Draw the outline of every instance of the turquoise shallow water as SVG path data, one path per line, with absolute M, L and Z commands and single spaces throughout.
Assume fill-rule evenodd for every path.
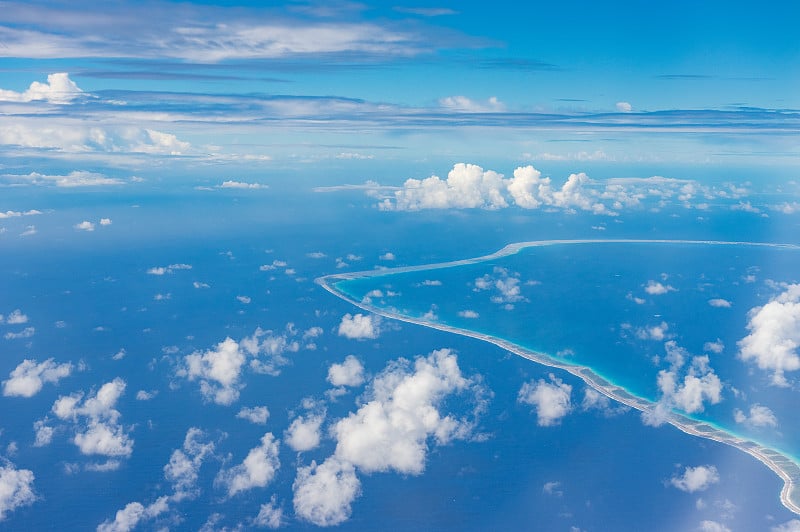
M 770 374 L 740 360 L 737 343 L 747 335 L 748 313 L 782 291 L 779 284 L 794 282 L 800 255 L 799 250 L 766 246 L 650 243 L 584 243 L 528 247 L 516 254 L 472 264 L 436 269 L 386 274 L 337 282 L 336 287 L 358 301 L 367 297 L 370 304 L 384 310 L 497 337 L 563 361 L 583 365 L 634 394 L 654 402 L 662 396 L 657 383 L 659 372 L 669 370 L 668 351 L 680 350 L 688 366 L 694 356 L 705 356 L 722 384 L 720 401 L 716 404 L 706 401 L 701 411 L 691 413 L 693 418 L 708 421 L 732 433 L 740 434 L 794 455 L 800 455 L 800 431 L 793 421 L 791 389 L 770 386 Z M 755 403 L 771 408 L 779 423 L 778 427 L 756 427 L 734 421 L 734 410 L 746 411 Z

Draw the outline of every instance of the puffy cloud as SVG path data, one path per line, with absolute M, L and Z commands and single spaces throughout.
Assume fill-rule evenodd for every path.
M 243 304 L 250 304 L 252 300 L 249 296 L 240 295 L 236 295 L 236 299 Z
M 18 469 L 12 464 L 4 460 L 4 464 L 0 465 L 0 521 L 3 521 L 9 513 L 21 506 L 26 506 L 31 504 L 38 498 L 33 490 L 33 484 L 35 477 L 32 471 L 25 469 Z
M 479 318 L 479 313 L 473 310 L 469 310 L 458 311 L 458 316 L 469 319 L 475 319 Z
M 258 327 L 252 336 L 243 338 L 240 343 L 241 348 L 252 357 L 249 364 L 251 370 L 257 373 L 276 376 L 280 374 L 280 367 L 290 362 L 282 355 L 287 352 L 297 352 L 300 348 L 300 343 L 290 338 L 298 333 L 294 328 L 293 324 L 288 323 L 284 333 L 278 334 L 270 330 L 264 330 Z
M 360 313 L 353 315 L 348 313 L 343 316 L 338 329 L 338 335 L 351 339 L 373 339 L 378 337 L 380 332 L 379 326 L 380 320 L 377 316 L 369 315 L 365 315 Z
M 730 308 L 732 305 L 730 301 L 720 298 L 709 299 L 708 303 L 710 306 L 720 308 Z
M 39 420 L 34 423 L 35 436 L 34 447 L 42 447 L 50 444 L 54 435 L 54 429 L 46 424 L 44 420 Z
M 613 406 L 609 398 L 605 395 L 587 386 L 584 391 L 584 397 L 581 403 L 581 408 L 585 411 L 595 410 L 599 411 L 604 415 L 608 417 L 614 416 L 628 411 L 629 407 L 622 405 Z
M 379 260 L 386 261 L 392 261 L 396 260 L 396 257 L 394 253 L 391 252 L 387 252 L 379 256 Z
M 424 469 L 429 439 L 440 445 L 470 435 L 473 422 L 440 413 L 439 406 L 447 396 L 469 390 L 479 394 L 478 384 L 462 375 L 455 356 L 449 349 L 433 351 L 428 357 L 418 357 L 412 367 L 409 361 L 402 359 L 390 363 L 385 370 L 374 378 L 363 397 L 365 401 L 357 410 L 335 423 L 330 432 L 338 440 L 334 453 L 320 465 L 313 461 L 310 466 L 299 469 L 294 485 L 294 505 L 297 516 L 320 526 L 336 525 L 349 518 L 352 503 L 360 493 L 360 482 L 356 474 L 356 468 L 366 473 L 392 471 L 407 474 L 421 474 Z
M 797 350 L 800 345 L 800 284 L 785 285 L 785 291 L 772 299 L 765 305 L 751 309 L 748 314 L 749 320 L 747 328 L 751 333 L 738 342 L 739 356 L 743 361 L 756 363 L 759 368 L 772 372 L 772 383 L 779 386 L 788 386 L 785 373 L 800 369 L 800 357 Z
M 193 427 L 187 430 L 182 448 L 173 450 L 169 462 L 163 467 L 165 479 L 170 482 L 174 491 L 173 499 L 177 501 L 196 497 L 199 492 L 197 485 L 200 467 L 206 458 L 214 453 L 215 443 L 202 441 L 205 437 L 203 430 Z
M 228 336 L 213 349 L 203 352 L 195 352 L 184 357 L 184 367 L 179 370 L 178 374 L 187 378 L 191 381 L 197 380 L 200 382 L 201 392 L 204 398 L 221 405 L 229 405 L 238 400 L 240 390 L 242 386 L 239 381 L 246 358 L 238 343 Z
M 117 511 L 113 521 L 108 520 L 100 524 L 97 528 L 97 532 L 128 532 L 135 529 L 140 522 L 156 517 L 168 509 L 168 502 L 166 497 L 161 497 L 147 507 L 138 502 L 132 502 L 128 504 L 122 509 Z
M 149 392 L 144 390 L 139 390 L 136 395 L 136 399 L 140 401 L 147 401 L 152 399 L 156 396 L 158 392 L 156 391 Z
M 55 364 L 53 357 L 37 365 L 35 360 L 27 359 L 18 365 L 10 374 L 8 380 L 3 381 L 3 396 L 11 396 L 31 397 L 42 389 L 44 383 L 56 383 L 61 379 L 69 376 L 73 368 L 72 363 Z
M 636 329 L 636 335 L 639 339 L 646 340 L 663 341 L 667 336 L 667 332 L 670 326 L 665 322 L 661 322 L 660 324 Z
M 659 282 L 650 279 L 645 287 L 645 292 L 650 295 L 662 295 L 667 293 L 671 291 L 676 291 L 676 289 L 669 285 L 665 285 Z
M 572 386 L 563 382 L 550 373 L 550 383 L 540 379 L 534 383 L 533 381 L 524 383 L 518 394 L 518 402 L 536 406 L 538 426 L 551 426 L 559 424 L 561 419 L 569 413 L 571 409 L 570 395 L 572 390 Z
M 223 486 L 226 491 L 228 497 L 232 497 L 238 493 L 258 487 L 265 487 L 273 478 L 280 465 L 279 458 L 279 444 L 275 439 L 272 433 L 267 432 L 262 438 L 259 446 L 250 450 L 247 456 L 242 463 L 230 469 L 220 471 L 215 480 L 215 484 Z
M 293 420 L 286 432 L 284 438 L 285 443 L 294 450 L 298 452 L 308 451 L 318 447 L 321 439 L 320 432 L 320 428 L 325 418 L 325 411 L 320 412 L 311 413 L 304 416 L 300 416 Z
M 54 73 L 47 76 L 47 83 L 34 81 L 27 90 L 21 93 L 13 91 L 0 89 L 0 101 L 23 102 L 40 101 L 44 101 L 55 104 L 67 104 L 78 98 L 85 94 L 69 77 L 68 73 Z
M 632 105 L 628 102 L 622 101 L 615 103 L 615 107 L 617 111 L 625 113 L 628 113 L 632 111 Z
M 491 171 L 485 171 L 478 165 L 459 163 L 450 171 L 445 181 L 434 175 L 423 180 L 408 179 L 402 189 L 395 192 L 395 201 L 393 205 L 387 200 L 382 204 L 383 208 L 405 210 L 456 208 L 476 208 L 497 209 L 507 207 L 508 203 L 503 195 L 506 183 L 501 174 Z
M 777 419 L 773 412 L 767 407 L 759 404 L 755 404 L 750 407 L 749 414 L 745 414 L 741 409 L 734 409 L 734 418 L 736 422 L 754 427 L 777 427 L 778 423 Z
M 719 354 L 724 350 L 724 344 L 720 338 L 713 342 L 705 342 L 703 346 L 703 351 Z
M 6 323 L 12 325 L 19 324 L 23 324 L 27 323 L 29 319 L 27 315 L 23 314 L 20 309 L 16 309 L 10 313 L 6 318 Z
M 84 221 L 75 225 L 74 228 L 77 230 L 81 230 L 90 232 L 95 230 L 95 224 L 89 221 Z
M 293 485 L 294 494 L 293 503 L 297 516 L 318 526 L 335 526 L 349 519 L 352 512 L 352 502 L 361 494 L 361 484 L 356 474 L 354 465 L 338 458 L 334 455 L 326 459 L 320 466 L 314 461 L 308 466 L 298 468 L 297 475 Z
M 706 490 L 712 485 L 719 482 L 719 475 L 716 467 L 709 465 L 703 465 L 695 467 L 686 467 L 682 475 L 674 476 L 670 479 L 669 484 L 682 491 L 692 493 Z
M 270 414 L 268 408 L 265 406 L 259 406 L 255 407 L 243 407 L 236 415 L 237 418 L 244 419 L 255 424 L 266 424 Z
M 283 520 L 283 509 L 277 505 L 275 494 L 273 495 L 268 504 L 262 504 L 258 515 L 252 520 L 251 524 L 255 527 L 276 529 L 281 527 Z
M 680 380 L 680 371 L 684 363 L 684 356 L 689 355 L 672 340 L 665 345 L 667 352 L 667 358 L 672 364 L 671 370 L 660 370 L 657 379 L 658 387 L 662 394 L 662 401 L 671 406 L 677 407 L 689 414 L 703 411 L 706 400 L 713 404 L 718 404 L 721 400 L 722 383 L 709 364 L 709 358 L 705 356 L 697 356 L 692 358 L 692 362 L 682 380 Z
M 9 210 L 4 212 L 0 211 L 0 219 L 4 219 L 8 218 L 24 216 L 37 215 L 42 214 L 42 212 L 37 210 L 21 211 L 13 211 Z
M 180 263 L 175 264 L 171 264 L 167 266 L 163 267 L 152 267 L 147 270 L 147 274 L 160 276 L 166 274 L 171 274 L 176 271 L 185 270 L 192 270 L 192 265 Z
M 73 441 L 83 454 L 91 455 L 120 456 L 129 457 L 132 452 L 134 443 L 126 430 L 119 424 L 120 412 L 114 407 L 126 388 L 125 382 L 120 377 L 102 385 L 96 393 L 87 397 L 80 393 L 60 397 L 53 403 L 52 412 L 60 419 L 72 422 L 77 428 Z
M 109 218 L 101 218 L 99 222 L 101 226 L 105 226 L 112 225 L 112 220 Z
M 327 379 L 333 386 L 360 386 L 364 381 L 364 368 L 360 361 L 353 355 L 348 355 L 342 364 L 334 363 L 329 367 Z
M 527 301 L 521 292 L 519 273 L 515 272 L 509 272 L 506 268 L 498 267 L 494 267 L 492 275 L 486 274 L 483 276 L 475 279 L 473 291 L 479 292 L 489 290 L 494 290 L 494 294 L 491 298 L 491 301 L 498 304 L 505 304 L 507 309 L 513 308 L 512 303 L 523 301 Z

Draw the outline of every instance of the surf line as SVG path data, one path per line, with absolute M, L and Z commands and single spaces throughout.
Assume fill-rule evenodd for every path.
M 434 264 L 398 267 L 328 275 L 315 279 L 316 283 L 332 294 L 364 310 L 384 317 L 473 338 L 487 342 L 538 364 L 566 371 L 609 398 L 644 413 L 652 413 L 657 404 L 633 394 L 621 387 L 609 382 L 589 367 L 560 361 L 544 353 L 531 350 L 501 338 L 436 322 L 404 315 L 357 300 L 335 287 L 336 283 L 349 280 L 390 275 L 409 272 L 441 269 L 485 262 L 515 254 L 526 248 L 556 245 L 589 244 L 676 244 L 699 245 L 750 246 L 800 250 L 800 245 L 775 243 L 703 240 L 613 239 L 548 240 L 512 243 L 491 254 L 478 257 Z M 784 483 L 780 496 L 781 503 L 792 512 L 800 516 L 800 465 L 792 458 L 777 450 L 765 446 L 753 440 L 737 436 L 706 422 L 696 420 L 673 410 L 664 421 L 685 433 L 729 445 L 754 457 L 775 473 Z

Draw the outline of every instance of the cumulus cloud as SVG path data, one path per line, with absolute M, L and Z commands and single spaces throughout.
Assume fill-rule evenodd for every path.
M 42 214 L 42 212 L 38 210 L 33 209 L 26 211 L 13 211 L 9 210 L 4 212 L 0 211 L 0 219 L 5 219 L 15 217 L 38 215 Z
M 238 400 L 240 390 L 243 386 L 239 381 L 246 358 L 238 343 L 228 336 L 214 348 L 203 352 L 195 352 L 184 357 L 184 367 L 180 369 L 178 375 L 187 377 L 189 381 L 199 380 L 202 394 L 204 398 L 221 405 L 229 405 Z
M 6 323 L 12 325 L 19 324 L 23 324 L 27 323 L 29 319 L 27 315 L 23 314 L 20 309 L 16 309 L 10 313 L 6 318 Z
M 659 282 L 650 279 L 645 287 L 645 292 L 650 295 L 662 295 L 672 291 L 676 291 L 676 289 L 669 285 L 665 285 Z
M 114 407 L 126 388 L 126 382 L 120 378 L 115 379 L 104 384 L 93 394 L 86 397 L 82 392 L 60 397 L 54 403 L 51 410 L 59 419 L 72 422 L 75 427 L 73 442 L 84 455 L 100 455 L 112 457 L 129 457 L 132 452 L 134 443 L 128 432 L 120 423 L 121 413 Z
M 716 467 L 709 465 L 703 465 L 695 467 L 686 467 L 682 475 L 678 475 L 674 476 L 669 480 L 669 484 L 684 492 L 692 493 L 706 490 L 712 485 L 719 482 L 719 475 Z
M 352 512 L 352 503 L 361 493 L 361 484 L 352 463 L 338 459 L 335 455 L 326 459 L 320 466 L 314 461 L 308 466 L 298 468 L 297 476 L 293 484 L 294 495 L 293 502 L 297 516 L 318 526 L 335 526 L 349 519 Z
M 552 374 L 549 374 L 550 382 L 540 379 L 536 382 L 532 381 L 524 383 L 518 394 L 518 402 L 531 405 L 536 407 L 538 426 L 553 426 L 559 424 L 561 419 L 571 411 L 571 397 L 572 386 L 563 382 Z
M 272 433 L 267 432 L 262 438 L 259 446 L 250 450 L 247 456 L 242 463 L 230 469 L 220 471 L 215 480 L 215 485 L 221 485 L 227 492 L 227 496 L 232 497 L 238 493 L 260 487 L 265 487 L 273 478 L 280 465 L 279 458 L 279 444 L 275 439 Z
M 734 418 L 737 423 L 744 424 L 753 427 L 777 427 L 778 423 L 777 419 L 772 410 L 765 406 L 759 404 L 755 404 L 751 406 L 748 414 L 739 409 L 734 409 Z
M 47 84 L 35 81 L 31 84 L 27 90 L 21 93 L 9 90 L 0 89 L 0 101 L 22 102 L 41 101 L 45 101 L 49 103 L 62 105 L 70 103 L 85 94 L 69 77 L 68 73 L 54 73 L 47 76 Z
M 365 315 L 360 313 L 353 315 L 348 313 L 343 316 L 338 329 L 338 335 L 351 339 L 373 339 L 378 337 L 380 332 L 379 326 L 380 322 L 379 317 L 372 315 Z
M 663 341 L 668 335 L 669 325 L 663 321 L 659 324 L 636 329 L 636 337 L 643 340 Z
M 704 520 L 700 523 L 699 530 L 702 532 L 731 532 L 731 529 L 723 524 L 716 521 L 708 520 Z
M 259 406 L 255 407 L 242 407 L 235 417 L 243 419 L 255 424 L 266 424 L 270 414 L 268 408 L 265 406 Z
M 772 299 L 765 305 L 751 309 L 748 314 L 749 320 L 747 326 L 750 334 L 738 342 L 739 358 L 746 362 L 755 362 L 760 369 L 772 372 L 772 384 L 779 386 L 788 386 L 785 373 L 800 369 L 800 357 L 797 350 L 800 345 L 800 284 L 785 285 L 785 291 Z
M 318 447 L 321 439 L 320 429 L 325 417 L 325 412 L 321 411 L 300 416 L 294 419 L 285 433 L 284 440 L 289 447 L 298 452 L 308 451 Z
M 142 521 L 156 517 L 164 512 L 168 509 L 168 502 L 166 497 L 161 497 L 147 507 L 138 502 L 132 502 L 128 504 L 122 509 L 117 511 L 113 521 L 108 520 L 100 524 L 97 528 L 97 532 L 128 532 L 134 530 Z
M 333 386 L 360 386 L 364 381 L 364 368 L 360 361 L 353 355 L 348 355 L 342 364 L 334 363 L 329 367 L 327 379 Z
M 300 343 L 292 338 L 298 334 L 293 324 L 288 323 L 283 333 L 279 334 L 270 330 L 264 330 L 258 327 L 254 334 L 241 340 L 241 348 L 252 357 L 249 364 L 250 369 L 256 373 L 265 374 L 276 376 L 280 374 L 280 367 L 290 363 L 283 355 L 287 352 L 297 352 L 300 348 Z
M 502 194 L 506 186 L 501 174 L 491 171 L 485 171 L 477 165 L 458 163 L 449 171 L 446 181 L 434 175 L 423 180 L 408 179 L 401 190 L 396 191 L 394 205 L 388 199 L 382 204 L 383 208 L 390 209 L 407 210 L 455 208 L 478 208 L 497 209 L 507 207 L 508 203 Z
M 680 364 L 674 364 L 672 370 L 661 370 L 658 375 L 657 381 L 664 400 L 687 413 L 695 413 L 704 411 L 704 402 L 708 401 L 713 404 L 718 404 L 721 400 L 722 383 L 709 364 L 709 358 L 705 356 L 692 357 L 692 361 L 682 382 L 680 381 L 679 370 L 682 365 L 682 359 Z M 669 355 L 670 350 L 680 350 L 673 340 L 665 345 Z
M 800 520 L 794 519 L 784 523 L 771 528 L 771 532 L 800 532 Z
M 35 332 L 35 327 L 25 327 L 22 331 L 16 332 L 9 332 L 3 335 L 6 340 L 25 339 L 34 336 Z
M 617 111 L 625 113 L 628 113 L 632 111 L 632 106 L 629 102 L 622 101 L 618 102 L 617 102 L 615 106 Z
M 200 493 L 197 485 L 200 467 L 207 457 L 213 455 L 215 448 L 215 443 L 205 440 L 206 434 L 195 426 L 187 430 L 182 447 L 173 451 L 168 462 L 163 468 L 165 479 L 171 483 L 174 493 L 172 498 L 177 501 L 194 498 Z
M 473 310 L 463 310 L 458 312 L 458 316 L 469 319 L 475 319 L 479 318 L 479 313 Z
M 254 517 L 251 523 L 254 526 L 262 528 L 268 528 L 275 529 L 280 528 L 283 523 L 283 510 L 277 503 L 275 494 L 271 498 L 269 503 L 261 505 L 258 515 Z
M 66 188 L 100 186 L 112 186 L 126 184 L 123 180 L 112 178 L 98 172 L 80 171 L 76 170 L 64 175 L 52 175 L 33 172 L 24 175 L 4 174 L 0 177 L 4 180 L 17 184 L 21 184 L 45 186 L 53 186 Z M 0 131 L 0 142 L 2 142 L 2 131 Z M 13 144 L 15 142 L 7 142 Z
M 105 226 L 112 225 L 113 221 L 109 218 L 101 218 L 99 222 L 101 226 Z
M 95 230 L 95 224 L 89 221 L 82 221 L 74 226 L 75 229 L 80 230 L 86 231 L 90 232 Z
M 505 268 L 499 267 L 493 267 L 493 274 L 487 274 L 474 280 L 474 286 L 473 291 L 477 292 L 486 291 L 493 291 L 494 295 L 491 296 L 491 301 L 498 304 L 504 304 L 505 308 L 509 310 L 513 308 L 513 303 L 528 300 L 521 294 L 521 287 L 520 274 L 516 272 L 511 272 Z
M 10 396 L 31 397 L 39 392 L 42 388 L 44 383 L 51 383 L 56 384 L 61 379 L 67 377 L 71 374 L 73 367 L 72 363 L 55 364 L 53 357 L 39 364 L 33 359 L 26 359 L 11 372 L 8 380 L 3 381 L 3 396 Z
M 25 469 L 17 469 L 15 465 L 3 459 L 4 463 L 0 462 L 0 522 L 6 519 L 9 513 L 21 506 L 31 505 L 37 498 L 33 488 L 35 477 L 32 471 Z
M 438 408 L 447 396 L 471 390 L 478 396 L 478 384 L 462 375 L 455 355 L 448 349 L 433 351 L 428 357 L 418 357 L 413 364 L 404 359 L 389 363 L 385 370 L 374 378 L 363 397 L 364 402 L 357 410 L 334 424 L 330 432 L 337 442 L 334 454 L 319 465 L 314 461 L 310 466 L 299 469 L 294 485 L 294 506 L 298 517 L 320 526 L 336 525 L 349 518 L 352 503 L 362 490 L 355 470 L 367 473 L 393 471 L 404 474 L 422 474 L 430 441 L 441 446 L 455 439 L 469 437 L 475 422 L 442 414 Z

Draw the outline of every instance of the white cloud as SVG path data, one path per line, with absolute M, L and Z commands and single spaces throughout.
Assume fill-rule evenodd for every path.
M 651 295 L 662 295 L 672 291 L 676 291 L 676 289 L 669 285 L 665 285 L 659 282 L 650 279 L 645 287 L 645 292 Z
M 731 532 L 731 529 L 723 524 L 716 521 L 707 520 L 703 520 L 700 524 L 699 529 L 702 532 Z
M 800 357 L 797 350 L 800 345 L 800 284 L 785 285 L 785 291 L 772 299 L 765 305 L 751 309 L 748 314 L 749 320 L 747 328 L 751 333 L 738 342 L 740 358 L 747 362 L 756 362 L 759 368 L 772 372 L 772 383 L 779 386 L 788 386 L 785 373 L 800 369 Z
M 506 108 L 504 104 L 498 100 L 498 98 L 493 96 L 484 101 L 477 101 L 464 96 L 457 95 L 443 98 L 439 100 L 440 106 L 444 108 L 452 111 L 468 113 L 481 113 L 504 112 Z
M 161 497 L 147 507 L 138 502 L 132 502 L 128 504 L 122 509 L 117 511 L 113 521 L 105 521 L 97 527 L 97 532 L 128 532 L 134 530 L 140 522 L 156 517 L 168 509 L 168 502 L 167 497 Z
M 94 394 L 85 398 L 82 392 L 66 396 L 62 396 L 54 402 L 51 410 L 59 419 L 73 422 L 76 431 L 73 441 L 83 454 L 92 455 L 96 454 L 113 457 L 123 456 L 128 458 L 132 452 L 134 442 L 119 421 L 121 414 L 115 407 L 117 402 L 126 389 L 126 382 L 120 378 L 106 383 Z
M 179 370 L 178 374 L 187 378 L 191 381 L 197 380 L 200 382 L 201 392 L 204 398 L 221 405 L 229 405 L 238 400 L 241 387 L 239 380 L 246 358 L 238 343 L 228 336 L 214 348 L 205 352 L 195 352 L 184 357 L 184 367 Z
M 38 185 L 45 186 L 53 186 L 67 188 L 93 186 L 107 186 L 122 185 L 126 182 L 116 178 L 112 178 L 100 173 L 85 171 L 73 171 L 65 175 L 51 175 L 34 172 L 23 175 L 3 174 L 0 178 L 13 183 Z M 0 131 L 0 144 L 4 141 L 2 131 Z M 10 142 L 9 143 L 7 138 L 5 143 L 15 144 L 15 142 Z M 56 147 L 46 145 L 40 147 Z
M 258 515 L 252 520 L 251 525 L 258 527 L 275 529 L 280 528 L 283 523 L 283 509 L 277 505 L 276 496 L 273 495 L 268 504 L 262 504 Z
M 646 340 L 662 341 L 667 338 L 668 334 L 669 326 L 666 322 L 661 322 L 660 324 L 636 329 L 636 335 L 639 339 Z
M 673 360 L 671 370 L 660 370 L 657 379 L 658 387 L 662 394 L 661 400 L 690 414 L 704 411 L 704 402 L 708 401 L 712 404 L 718 404 L 721 400 L 722 383 L 709 364 L 709 358 L 705 356 L 697 356 L 692 358 L 691 364 L 681 383 L 680 376 L 680 370 L 684 363 L 683 354 L 677 354 L 678 351 L 686 351 L 676 345 L 675 341 L 669 341 L 665 346 L 667 353 L 667 358 Z
M 294 495 L 293 502 L 297 516 L 318 526 L 335 526 L 349 519 L 352 512 L 351 504 L 361 493 L 361 484 L 356 474 L 354 465 L 333 455 L 319 465 L 314 461 L 308 466 L 298 468 L 297 476 L 293 484 Z
M 692 493 L 706 490 L 712 485 L 719 482 L 719 475 L 716 467 L 709 465 L 703 465 L 695 467 L 686 467 L 682 475 L 672 477 L 669 482 L 673 486 L 682 491 Z
M 720 338 L 713 342 L 705 342 L 703 346 L 703 351 L 719 354 L 724 350 L 724 344 Z
M 185 270 L 191 270 L 193 265 L 179 263 L 161 267 L 152 267 L 147 270 L 147 274 L 160 276 L 166 274 L 171 274 L 176 271 Z
M 275 439 L 272 433 L 267 432 L 262 438 L 259 446 L 250 450 L 247 456 L 242 463 L 230 469 L 220 471 L 215 480 L 215 485 L 221 485 L 227 492 L 227 497 L 232 497 L 238 493 L 259 487 L 265 487 L 273 478 L 280 465 L 279 458 L 279 444 Z
M 37 365 L 35 360 L 27 359 L 18 365 L 10 374 L 8 380 L 3 381 L 3 396 L 10 396 L 31 397 L 39 392 L 42 388 L 44 383 L 57 383 L 61 379 L 69 376 L 73 368 L 72 363 L 55 364 L 53 357 Z
M 771 532 L 800 532 L 800 520 L 794 519 L 784 523 L 771 528 Z
M 494 289 L 494 294 L 491 298 L 491 301 L 498 304 L 505 304 L 507 309 L 513 308 L 512 303 L 523 301 L 527 301 L 521 292 L 519 273 L 513 272 L 509 272 L 506 268 L 498 267 L 493 267 L 493 274 L 487 274 L 474 280 L 474 287 L 473 291 L 478 292 Z
M 571 409 L 570 395 L 572 390 L 572 386 L 563 382 L 552 374 L 549 375 L 551 384 L 541 379 L 534 383 L 533 381 L 524 383 L 518 394 L 518 402 L 536 406 L 538 426 L 551 426 L 559 424 L 561 419 L 569 413 Z
M 343 316 L 338 329 L 338 335 L 351 339 L 373 339 L 378 337 L 380 332 L 379 325 L 381 320 L 376 316 L 370 315 L 366 315 L 359 313 L 354 316 L 348 313 Z
M 777 419 L 773 412 L 767 407 L 759 404 L 755 404 L 750 407 L 749 415 L 738 409 L 734 409 L 734 418 L 736 422 L 753 427 L 777 427 L 778 423 Z
M 306 253 L 306 256 L 313 259 L 321 259 L 327 257 L 325 253 L 318 251 L 314 252 L 312 252 Z
M 29 225 L 31 226 L 27 226 L 25 230 L 21 233 L 20 232 L 20 237 L 24 237 L 31 236 L 37 234 L 37 231 L 35 226 L 33 225 Z
M 0 211 L 0 219 L 4 219 L 14 217 L 26 216 L 35 215 L 39 215 L 43 213 L 37 210 L 21 211 L 13 211 L 9 210 L 5 212 Z
M 458 312 L 458 316 L 469 319 L 475 319 L 479 318 L 479 313 L 473 310 L 463 310 Z
M 55 432 L 53 428 L 49 426 L 47 426 L 44 420 L 39 420 L 34 423 L 35 436 L 34 447 L 43 447 L 49 445 L 52 441 Z
M 477 386 L 472 380 L 464 378 L 458 366 L 456 357 L 449 349 L 433 351 L 428 357 L 418 357 L 412 367 L 408 360 L 400 359 L 387 365 L 386 369 L 373 379 L 358 410 L 335 423 L 330 432 L 337 440 L 336 451 L 319 466 L 314 461 L 310 466 L 299 469 L 294 485 L 294 506 L 298 516 L 317 525 L 326 526 L 337 524 L 349 518 L 352 502 L 360 493 L 360 482 L 356 474 L 356 468 L 366 473 L 393 471 L 404 474 L 419 474 L 423 472 L 430 440 L 440 445 L 469 436 L 475 423 L 440 413 L 439 407 L 447 396 L 469 390 L 479 394 Z
M 732 305 L 730 301 L 720 298 L 709 299 L 708 304 L 713 307 L 724 308 L 730 308 Z
M 24 339 L 32 337 L 35 333 L 35 327 L 25 327 L 22 331 L 18 332 L 9 332 L 4 335 L 4 338 L 8 340 L 19 339 Z
M 6 318 L 6 323 L 11 325 L 27 323 L 29 319 L 27 315 L 23 314 L 20 309 L 16 309 L 10 313 Z
M 249 183 L 230 180 L 227 180 L 217 187 L 219 188 L 226 189 L 240 189 L 251 190 L 264 189 L 268 188 L 268 185 L 257 183 Z
M 25 469 L 17 469 L 11 462 L 4 461 L 5 463 L 0 466 L 0 522 L 4 520 L 10 512 L 12 512 L 21 506 L 30 505 L 38 498 L 33 490 L 33 484 L 35 477 L 32 471 Z
M 197 289 L 207 289 L 211 287 L 208 283 L 195 281 L 193 283 L 193 287 Z
M 206 457 L 213 454 L 215 447 L 215 443 L 201 441 L 205 436 L 204 432 L 198 428 L 192 427 L 187 432 L 181 449 L 174 449 L 169 461 L 163 468 L 165 479 L 171 483 L 174 492 L 173 499 L 177 501 L 195 497 L 200 493 L 197 484 L 200 468 Z
M 617 111 L 625 113 L 628 113 L 632 111 L 632 106 L 629 102 L 622 101 L 618 102 L 617 102 L 615 106 Z
M 290 362 L 282 355 L 286 352 L 297 352 L 300 348 L 300 343 L 289 338 L 298 334 L 291 322 L 286 327 L 286 331 L 282 334 L 277 334 L 272 331 L 266 331 L 258 327 L 252 336 L 242 339 L 240 343 L 242 349 L 252 357 L 249 364 L 250 369 L 257 373 L 276 376 L 280 374 L 280 367 Z
M 81 230 L 90 232 L 95 230 L 95 224 L 89 221 L 83 221 L 73 226 L 77 230 Z
M 0 89 L 0 101 L 23 102 L 40 101 L 44 101 L 55 104 L 67 104 L 85 94 L 69 77 L 68 73 L 54 73 L 48 75 L 46 83 L 34 81 L 27 90 L 21 93 L 13 91 Z
M 360 361 L 353 355 L 348 355 L 342 364 L 335 363 L 330 366 L 328 371 L 327 380 L 334 386 L 360 386 L 364 381 L 364 368 Z
M 258 406 L 254 407 L 242 407 L 235 417 L 243 419 L 255 424 L 266 424 L 270 414 L 268 408 L 265 406 Z
M 136 399 L 140 401 L 148 401 L 152 399 L 156 396 L 158 392 L 155 390 L 151 392 L 145 391 L 147 390 L 139 390 L 136 395 Z
M 394 253 L 390 252 L 387 252 L 379 256 L 379 260 L 388 261 L 392 261 L 396 260 L 396 257 Z
M 243 304 L 248 304 L 252 301 L 250 297 L 242 295 L 238 295 L 237 294 L 236 299 Z
M 393 204 L 388 200 L 381 204 L 383 209 L 407 210 L 457 208 L 476 208 L 497 209 L 507 207 L 508 203 L 503 195 L 506 183 L 501 174 L 491 171 L 485 171 L 477 165 L 457 163 L 450 172 L 445 181 L 434 175 L 423 180 L 411 179 L 407 180 L 402 189 L 395 192 L 395 200 Z
M 293 420 L 285 434 L 284 440 L 289 447 L 298 452 L 302 452 L 312 450 L 319 446 L 321 437 L 320 432 L 321 425 L 326 417 L 324 411 L 320 413 L 311 413 L 304 416 L 300 416 Z

